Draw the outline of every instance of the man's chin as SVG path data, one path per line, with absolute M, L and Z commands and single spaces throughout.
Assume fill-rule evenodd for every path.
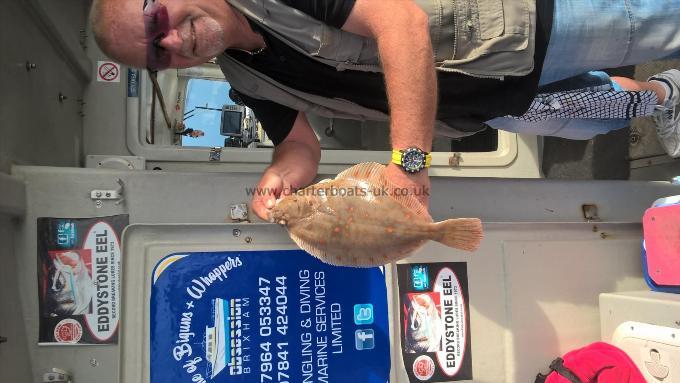
M 197 58 L 185 58 L 180 61 L 171 64 L 171 68 L 181 69 L 194 67 L 205 63 L 211 59 L 213 57 L 209 58 L 201 58 L 195 57 Z
M 211 47 L 209 48 L 211 49 L 207 49 L 203 52 L 198 52 L 201 57 L 205 57 L 205 61 L 208 61 L 213 58 L 221 54 L 224 50 L 221 45 L 219 46 L 215 45 L 217 46 Z

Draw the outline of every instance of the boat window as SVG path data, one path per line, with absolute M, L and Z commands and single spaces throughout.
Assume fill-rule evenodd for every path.
M 267 137 L 252 110 L 234 101 L 230 95 L 231 88 L 217 64 L 210 62 L 196 67 L 159 71 L 154 85 L 154 76 L 144 71 L 139 73 L 138 81 L 140 85 L 139 97 L 128 95 L 128 146 L 133 154 L 144 157 L 148 160 L 187 162 L 217 161 L 237 165 L 244 163 L 266 166 L 271 158 L 272 143 Z M 500 168 L 535 175 L 537 167 L 534 158 L 535 144 L 520 142 L 515 134 L 488 129 L 475 135 L 458 139 L 439 137 L 434 140 L 432 166 L 441 174 L 461 174 L 460 169 L 469 169 L 481 175 L 485 169 Z M 358 162 L 385 162 L 389 160 L 391 148 L 388 122 L 334 119 L 308 114 L 308 119 L 318 138 L 324 154 L 322 161 L 339 168 Z M 185 129 L 201 130 L 205 135 L 198 137 L 179 135 Z M 526 157 L 530 164 L 516 160 L 521 150 L 521 157 Z
M 203 132 L 204 136 L 195 137 L 176 135 L 176 139 L 181 142 L 181 146 L 206 146 L 211 147 L 222 146 L 224 141 L 224 137 L 220 135 L 220 121 L 222 105 L 233 103 L 228 99 L 228 95 L 230 87 L 226 81 L 198 79 L 192 79 L 188 81 L 186 93 L 186 98 L 183 117 L 184 118 L 183 125 L 187 131 L 190 129 Z
M 229 94 L 231 89 L 229 83 L 223 80 L 195 79 L 190 79 L 187 84 L 186 91 L 186 100 L 184 105 L 183 122 L 176 130 L 183 126 L 185 135 L 181 135 L 177 131 L 175 140 L 182 146 L 221 147 L 234 147 L 245 148 L 263 142 L 262 133 L 255 120 L 252 111 L 244 106 L 238 105 L 231 99 Z M 190 131 L 195 135 L 199 130 L 203 134 L 191 137 Z

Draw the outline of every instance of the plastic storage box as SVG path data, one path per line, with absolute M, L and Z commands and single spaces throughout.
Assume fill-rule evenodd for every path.
M 642 261 L 645 280 L 652 290 L 665 292 L 680 293 L 680 196 L 675 196 L 657 200 L 651 208 L 646 211 L 643 218 L 644 236 L 642 247 Z

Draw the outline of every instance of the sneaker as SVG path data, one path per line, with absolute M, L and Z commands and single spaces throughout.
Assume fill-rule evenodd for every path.
M 671 88 L 671 93 L 666 103 L 662 105 L 657 106 L 653 116 L 659 141 L 670 157 L 676 158 L 680 157 L 680 70 L 675 69 L 671 69 L 655 75 L 648 79 L 663 82 Z

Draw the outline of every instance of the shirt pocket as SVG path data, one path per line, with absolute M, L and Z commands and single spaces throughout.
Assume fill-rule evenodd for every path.
M 505 33 L 505 20 L 502 0 L 474 0 L 476 4 L 479 37 L 482 40 L 486 40 L 498 37 Z

